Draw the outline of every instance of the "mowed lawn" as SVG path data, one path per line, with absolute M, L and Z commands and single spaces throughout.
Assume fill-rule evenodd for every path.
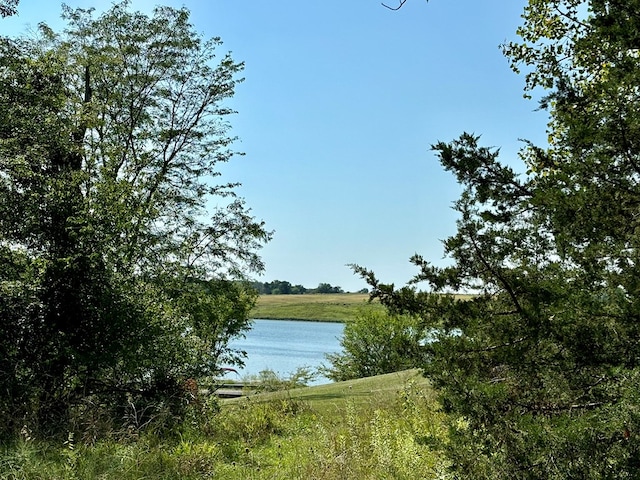
M 370 304 L 368 294 L 346 293 L 342 294 L 313 294 L 291 295 L 261 295 L 258 299 L 256 307 L 251 312 L 252 317 L 258 319 L 285 319 L 315 321 L 346 321 L 354 319 L 362 308 L 374 308 L 382 310 L 384 308 L 376 301 Z
M 315 413 L 330 418 L 346 408 L 349 403 L 358 407 L 387 403 L 409 384 L 427 391 L 430 396 L 434 394 L 427 379 L 417 369 L 403 371 L 339 382 L 334 382 L 316 386 L 299 388 L 290 390 L 255 394 L 251 395 L 253 402 L 270 402 L 282 398 L 305 402 Z M 241 404 L 248 399 L 241 397 L 221 400 L 221 404 L 228 406 Z

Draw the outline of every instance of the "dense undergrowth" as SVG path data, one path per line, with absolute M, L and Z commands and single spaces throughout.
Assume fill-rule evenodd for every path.
M 208 407 L 195 409 L 183 424 L 162 436 L 150 431 L 132 431 L 87 443 L 70 436 L 63 442 L 31 437 L 26 427 L 19 440 L 2 446 L 0 453 L 0 478 L 13 480 L 128 479 L 202 479 L 213 478 L 236 479 L 358 479 L 391 478 L 395 479 L 444 478 L 447 465 L 439 451 L 447 439 L 442 415 L 428 385 L 411 380 L 383 390 L 370 390 L 367 396 L 341 396 L 325 388 L 314 396 L 312 388 L 305 397 L 297 397 L 290 392 L 278 392 L 220 404 L 217 409 L 210 401 Z M 351 385 L 345 384 L 338 388 L 350 390 Z

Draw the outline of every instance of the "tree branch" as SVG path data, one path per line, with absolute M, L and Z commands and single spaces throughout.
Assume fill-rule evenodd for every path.
M 381 4 L 385 7 L 391 10 L 397 11 L 398 10 L 405 4 L 407 0 L 400 0 L 400 2 L 398 6 L 394 8 L 387 5 L 383 2 Z

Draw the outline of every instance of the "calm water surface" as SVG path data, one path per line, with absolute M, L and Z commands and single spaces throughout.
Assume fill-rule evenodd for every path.
M 244 369 L 238 370 L 240 378 L 246 375 L 255 375 L 264 370 L 269 369 L 286 378 L 300 367 L 310 367 L 313 371 L 322 364 L 328 364 L 324 354 L 340 352 L 341 348 L 339 343 L 345 326 L 341 323 L 327 322 L 314 322 L 258 319 L 254 321 L 252 329 L 248 332 L 245 339 L 238 339 L 231 342 L 230 346 L 247 352 Z M 312 384 L 327 383 L 331 381 L 324 377 L 318 377 Z M 227 378 L 239 378 L 234 374 L 227 374 Z

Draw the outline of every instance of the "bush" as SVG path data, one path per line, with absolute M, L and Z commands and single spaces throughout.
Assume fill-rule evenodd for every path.
M 244 378 L 244 382 L 252 385 L 252 390 L 264 392 L 285 390 L 307 386 L 309 382 L 313 381 L 317 375 L 307 367 L 299 367 L 296 371 L 292 373 L 287 377 L 282 377 L 272 370 L 268 369 L 262 370 L 256 375 L 249 375 Z
M 346 323 L 343 338 L 340 342 L 344 352 L 326 355 L 332 366 L 324 369 L 323 373 L 329 378 L 335 381 L 341 381 L 389 373 L 416 367 L 422 363 L 422 350 L 421 345 L 426 335 L 419 325 L 417 317 L 406 315 L 394 315 L 383 312 L 368 310 L 362 310 L 354 320 Z

